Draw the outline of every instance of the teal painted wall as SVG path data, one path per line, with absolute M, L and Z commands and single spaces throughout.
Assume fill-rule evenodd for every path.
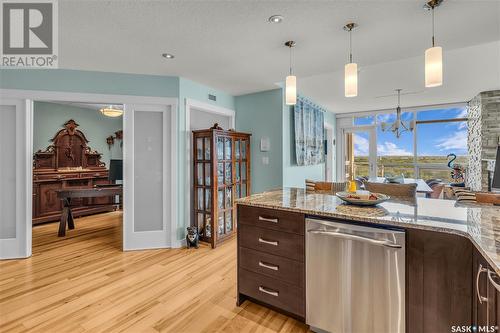
M 324 180 L 325 174 L 325 163 L 309 166 L 300 166 L 296 165 L 295 160 L 294 135 L 294 125 L 293 108 L 283 103 L 283 167 L 283 187 L 305 187 L 305 179 L 320 180 Z M 334 136 L 335 139 L 335 115 L 330 112 L 325 112 L 324 119 L 325 122 L 333 126 Z M 335 164 L 333 164 L 332 168 L 335 168 Z M 284 93 L 282 97 L 284 101 Z
M 252 193 L 256 193 L 272 189 L 281 187 L 283 178 L 283 159 L 282 112 L 283 108 L 282 103 L 282 88 L 278 89 L 240 96 L 235 97 L 236 113 L 236 130 L 251 133 L 251 181 Z M 270 152 L 260 152 L 260 141 L 262 137 L 268 137 L 270 140 Z M 269 165 L 263 165 L 262 157 L 269 157 Z
M 177 233 L 178 239 L 184 238 L 186 233 L 186 228 L 190 223 L 187 198 L 189 191 L 185 182 L 186 172 L 187 154 L 192 150 L 187 145 L 187 137 L 192 134 L 186 130 L 186 125 L 185 118 L 186 114 L 185 105 L 186 99 L 192 99 L 197 101 L 222 107 L 235 110 L 235 97 L 224 92 L 184 78 L 179 78 L 179 104 L 178 123 L 180 134 L 178 141 L 179 154 L 178 165 L 178 173 L 180 181 L 178 183 L 178 208 L 179 221 Z M 216 102 L 212 101 L 208 99 L 208 93 L 217 96 Z
M 102 154 L 101 161 L 105 162 L 108 168 L 110 158 L 122 159 L 122 149 L 120 146 L 120 141 L 116 140 L 110 151 L 106 142 L 106 137 L 123 128 L 122 125 L 122 117 L 114 118 L 107 117 L 95 110 L 73 106 L 42 102 L 34 102 L 33 125 L 33 151 L 43 150 L 51 144 L 51 140 L 58 131 L 63 128 L 63 124 L 69 119 L 73 119 L 80 125 L 77 129 L 81 130 L 89 141 L 88 146 Z
M 178 97 L 179 91 L 179 78 L 177 77 L 115 73 L 58 69 L 0 69 L 0 88 L 9 89 L 41 90 L 86 93 L 130 95 L 164 97 Z

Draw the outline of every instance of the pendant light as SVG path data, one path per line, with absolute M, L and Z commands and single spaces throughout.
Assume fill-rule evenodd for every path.
M 111 117 L 118 117 L 123 115 L 123 110 L 115 107 L 113 105 L 108 105 L 110 106 L 102 108 L 99 110 L 104 116 Z
M 345 97 L 356 97 L 358 93 L 358 73 L 357 64 L 352 62 L 352 30 L 358 25 L 355 23 L 347 23 L 343 28 L 344 30 L 349 32 L 349 56 L 348 61 L 350 62 L 345 65 Z
M 415 120 L 407 121 L 402 120 L 402 114 L 400 105 L 401 97 L 401 93 L 402 89 L 396 89 L 397 95 L 397 99 L 396 118 L 394 123 L 390 124 L 386 122 L 381 122 L 381 130 L 384 132 L 389 131 L 393 132 L 397 139 L 399 139 L 402 133 L 407 132 L 412 132 L 415 127 Z
M 434 25 L 434 9 L 441 4 L 442 0 L 431 0 L 423 7 L 426 9 L 431 11 L 432 19 L 432 47 L 427 49 L 425 52 L 425 87 L 434 87 L 441 86 L 443 82 L 443 71 L 442 52 L 442 48 L 439 46 L 435 46 Z
M 286 78 L 285 85 L 285 101 L 286 105 L 295 105 L 297 100 L 297 99 L 296 76 L 293 75 L 292 70 L 292 49 L 296 44 L 296 42 L 292 41 L 286 41 L 285 46 L 289 47 L 290 51 L 290 61 L 289 74 Z

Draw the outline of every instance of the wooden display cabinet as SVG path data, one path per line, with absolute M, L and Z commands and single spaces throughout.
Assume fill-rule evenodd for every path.
M 195 224 L 198 230 L 201 241 L 209 242 L 213 249 L 222 241 L 233 235 L 236 229 L 236 222 L 235 199 L 250 195 L 250 134 L 224 130 L 215 125 L 211 129 L 193 131 L 193 189 L 194 203 L 193 207 Z

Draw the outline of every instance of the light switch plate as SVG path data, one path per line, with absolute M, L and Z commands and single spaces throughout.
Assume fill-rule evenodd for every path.
M 270 141 L 269 137 L 262 137 L 260 141 L 260 151 L 262 152 L 266 152 L 270 150 Z

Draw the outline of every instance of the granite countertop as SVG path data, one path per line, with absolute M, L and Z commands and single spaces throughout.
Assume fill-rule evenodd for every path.
M 500 207 L 490 205 L 466 204 L 448 200 L 417 198 L 416 202 L 388 201 L 374 207 L 363 207 L 345 204 L 342 200 L 332 194 L 308 193 L 303 188 L 284 188 L 252 195 L 238 200 L 236 204 L 298 212 L 318 216 L 339 218 L 348 220 L 419 229 L 456 234 L 469 238 L 500 276 Z

